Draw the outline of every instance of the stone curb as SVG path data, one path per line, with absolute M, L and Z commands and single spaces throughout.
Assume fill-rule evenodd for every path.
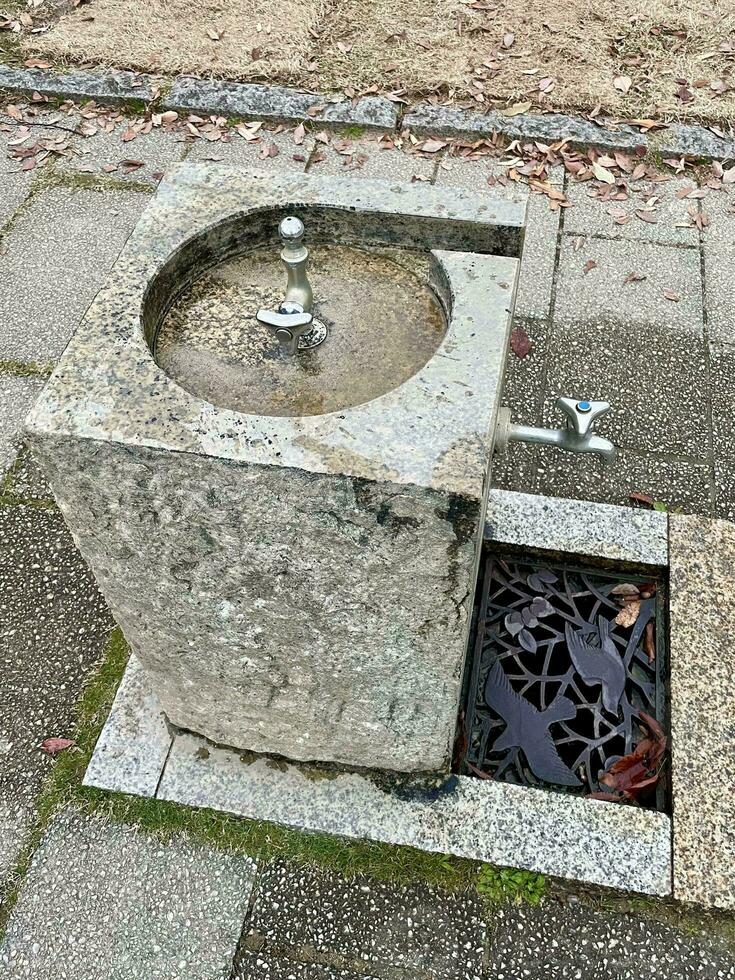
M 161 101 L 161 108 L 208 114 L 282 121 L 300 121 L 306 119 L 319 123 L 334 125 L 354 125 L 391 131 L 396 129 L 398 122 L 398 107 L 389 100 L 376 96 L 363 97 L 354 104 L 344 97 L 332 102 L 329 97 L 277 86 L 211 81 L 183 76 L 175 81 L 170 91 Z
M 400 126 L 416 134 L 454 138 L 479 139 L 499 133 L 511 139 L 554 142 L 564 138 L 579 146 L 594 146 L 607 150 L 654 150 L 664 157 L 735 160 L 735 139 L 721 138 L 705 126 L 676 123 L 648 135 L 631 126 L 604 119 L 600 125 L 581 118 L 560 113 L 526 113 L 511 117 L 495 112 L 482 113 L 454 107 L 419 104 L 407 110 L 401 121 L 397 104 L 381 96 L 366 96 L 354 102 L 278 86 L 213 81 L 184 77 L 177 79 L 160 101 L 160 108 L 274 121 L 311 121 L 327 125 L 354 125 L 393 132 Z M 126 71 L 77 71 L 65 74 L 39 69 L 14 69 L 0 64 L 0 92 L 27 94 L 37 91 L 44 95 L 117 104 L 134 99 L 152 102 L 167 79 Z

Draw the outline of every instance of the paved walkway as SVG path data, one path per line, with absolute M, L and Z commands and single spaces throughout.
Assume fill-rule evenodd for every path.
M 539 909 L 511 908 L 490 915 L 474 896 L 443 896 L 420 886 L 404 889 L 277 864 L 262 864 L 179 840 L 163 846 L 138 832 L 70 812 L 55 817 L 25 879 L 0 952 L 0 978 L 152 978 L 318 980 L 359 977 L 410 978 L 715 978 L 735 976 L 735 957 L 714 926 L 699 937 L 682 925 L 653 923 L 644 909 L 632 916 L 549 899 Z M 152 193 L 161 169 L 186 156 L 262 167 L 464 186 L 492 194 L 524 194 L 523 186 L 502 184 L 508 168 L 483 157 L 473 162 L 439 153 L 416 155 L 349 138 L 295 142 L 292 132 L 263 133 L 258 140 L 211 141 L 160 130 L 123 141 L 127 121 L 105 129 L 88 119 L 89 138 L 53 128 L 77 126 L 78 116 L 47 112 L 38 116 L 23 145 L 59 137 L 51 161 L 24 173 L 8 153 L 20 135 L 14 121 L 0 133 L 0 480 L 0 638 L 0 880 L 7 884 L 33 819 L 33 801 L 51 760 L 36 748 L 45 737 L 69 734 L 72 705 L 105 644 L 111 624 L 107 612 L 52 503 L 42 477 L 19 443 L 18 426 L 43 384 L 44 372 L 58 357 Z M 553 180 L 575 206 L 552 212 L 545 196 L 532 195 L 516 320 L 533 342 L 524 359 L 510 353 L 506 395 L 517 421 L 551 423 L 553 398 L 562 393 L 609 399 L 616 408 L 600 430 L 623 446 L 619 461 L 606 471 L 597 461 L 515 446 L 494 468 L 496 486 L 622 503 L 639 491 L 684 510 L 735 518 L 735 451 L 730 423 L 735 405 L 734 191 L 718 190 L 691 199 L 691 182 L 633 183 L 630 201 L 593 201 L 594 186 L 566 181 L 560 172 Z M 709 226 L 700 231 L 690 211 L 706 214 Z M 655 224 L 636 215 L 641 208 L 655 214 Z

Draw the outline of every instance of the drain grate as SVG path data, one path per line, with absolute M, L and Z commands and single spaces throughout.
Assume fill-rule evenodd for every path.
M 562 565 L 540 565 L 495 555 L 486 557 L 481 580 L 477 629 L 457 754 L 460 771 L 525 785 L 549 787 L 584 795 L 596 794 L 664 809 L 666 791 L 661 778 L 665 745 L 665 645 L 663 581 Z

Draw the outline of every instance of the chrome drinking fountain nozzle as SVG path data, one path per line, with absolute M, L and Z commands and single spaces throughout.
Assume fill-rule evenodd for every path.
M 606 464 L 612 463 L 617 454 L 617 449 L 613 443 L 597 435 L 594 431 L 597 420 L 609 411 L 611 406 L 606 402 L 564 397 L 559 397 L 554 405 L 567 416 L 566 425 L 557 429 L 548 429 L 532 426 L 516 425 L 511 422 L 510 409 L 506 407 L 499 408 L 496 432 L 495 451 L 502 454 L 510 442 L 523 442 L 550 445 L 575 453 L 591 453 L 599 455 Z
M 303 222 L 295 216 L 288 216 L 279 223 L 279 234 L 283 246 L 280 256 L 287 273 L 287 285 L 284 299 L 277 310 L 260 309 L 255 317 L 259 322 L 272 328 L 281 347 L 287 354 L 296 354 L 300 350 L 311 349 L 322 343 L 326 336 L 326 327 L 319 321 L 313 319 L 313 291 L 306 272 L 309 256 L 308 250 L 303 243 L 305 228 Z

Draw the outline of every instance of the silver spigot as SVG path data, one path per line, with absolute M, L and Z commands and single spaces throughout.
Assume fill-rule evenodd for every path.
M 287 354 L 295 354 L 300 350 L 311 349 L 322 343 L 326 336 L 326 327 L 312 316 L 313 292 L 306 273 L 309 253 L 303 242 L 305 230 L 303 222 L 295 216 L 288 216 L 282 220 L 279 226 L 279 233 L 283 246 L 280 256 L 287 273 L 287 285 L 285 297 L 277 310 L 260 309 L 255 316 L 259 322 L 272 328 L 281 347 Z
M 613 443 L 595 434 L 594 430 L 597 420 L 609 411 L 611 407 L 609 403 L 564 397 L 559 397 L 554 406 L 567 416 L 565 426 L 558 429 L 546 429 L 532 426 L 516 425 L 511 422 L 510 409 L 503 407 L 499 410 L 495 444 L 495 452 L 503 453 L 510 442 L 524 442 L 538 444 L 552 445 L 574 453 L 593 453 L 599 455 L 605 463 L 611 463 L 617 455 L 617 450 Z

